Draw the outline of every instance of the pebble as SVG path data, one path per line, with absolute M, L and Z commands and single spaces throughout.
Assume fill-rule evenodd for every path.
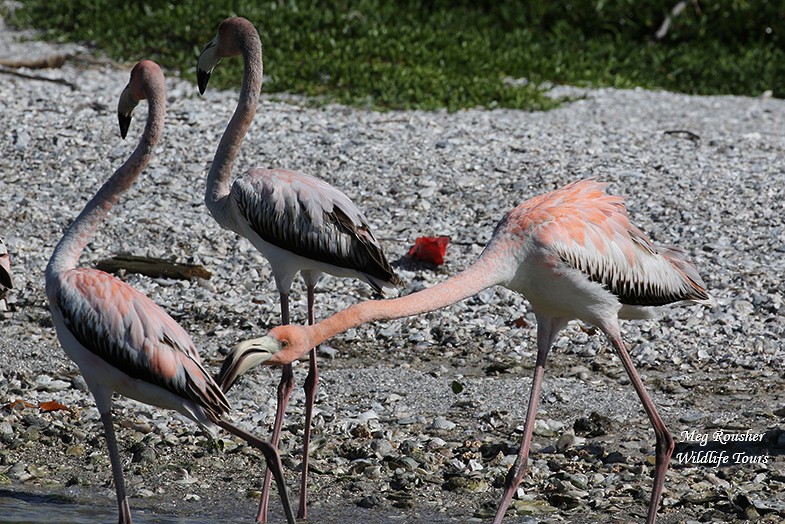
M 441 416 L 437 416 L 433 421 L 431 425 L 432 429 L 445 430 L 451 430 L 455 428 L 457 424 Z
M 380 456 L 388 455 L 393 449 L 392 443 L 388 440 L 384 439 L 375 439 L 370 443 L 370 447 Z
M 13 438 L 14 434 L 14 430 L 11 424 L 7 421 L 0 421 L 0 440 L 7 443 Z
M 71 383 L 62 380 L 54 379 L 52 377 L 45 375 L 39 375 L 35 380 L 36 385 L 39 390 L 44 391 L 48 391 L 53 392 L 60 391 L 67 389 L 71 387 Z
M 576 443 L 576 437 L 574 433 L 570 432 L 564 432 L 558 439 L 555 445 L 556 451 L 562 452 L 571 447 Z
M 680 417 L 679 420 L 681 422 L 688 423 L 688 424 L 697 422 L 705 418 L 706 418 L 706 414 L 701 412 L 694 411 L 686 414 Z

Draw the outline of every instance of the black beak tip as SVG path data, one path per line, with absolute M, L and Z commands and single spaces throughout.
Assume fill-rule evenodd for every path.
M 228 393 L 231 388 L 235 385 L 236 381 L 237 380 L 233 380 L 229 383 L 225 377 L 221 378 L 223 377 L 216 377 L 216 382 L 224 393 Z
M 221 368 L 218 374 L 215 378 L 215 381 L 224 392 L 228 392 L 233 385 L 235 380 L 228 382 L 227 380 L 231 366 L 230 361 L 232 359 L 225 359 Z
M 128 130 L 129 129 L 132 117 L 129 115 L 123 115 L 122 113 L 118 113 L 118 118 L 121 136 L 123 139 L 126 138 Z
M 221 384 L 220 386 L 222 390 L 224 393 L 228 393 L 235 383 L 236 382 L 232 382 L 228 384 Z
M 198 69 L 197 72 L 197 81 L 198 89 L 201 95 L 203 95 L 205 91 L 211 75 L 212 73 Z

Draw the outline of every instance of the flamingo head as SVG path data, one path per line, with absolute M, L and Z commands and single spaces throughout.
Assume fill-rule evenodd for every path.
M 302 327 L 287 325 L 274 328 L 265 336 L 243 341 L 234 346 L 224 362 L 217 378 L 218 385 L 226 392 L 231 388 L 239 376 L 253 368 L 260 365 L 266 365 L 273 366 L 290 364 L 307 353 L 311 348 Z
M 260 48 L 261 44 L 257 30 L 250 21 L 241 17 L 226 18 L 219 26 L 217 34 L 204 48 L 197 61 L 197 83 L 200 94 L 204 94 L 211 75 L 214 68 L 220 63 L 221 59 L 238 55 L 247 49 Z
M 132 117 L 132 113 L 137 106 L 139 101 L 150 98 L 150 90 L 155 86 L 164 86 L 163 74 L 159 66 L 155 62 L 148 60 L 142 60 L 135 65 L 131 72 L 130 78 L 129 82 L 122 92 L 118 104 L 118 118 L 121 136 L 122 138 L 126 138 Z

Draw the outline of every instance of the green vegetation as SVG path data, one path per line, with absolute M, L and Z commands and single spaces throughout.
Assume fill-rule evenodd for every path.
M 542 87 L 551 83 L 572 85 L 658 88 L 696 94 L 731 94 L 758 95 L 770 89 L 777 98 L 785 95 L 785 2 L 758 0 L 688 0 L 682 13 L 675 17 L 665 37 L 658 41 L 653 35 L 678 0 L 589 0 L 555 1 L 431 0 L 426 2 L 366 0 L 332 2 L 311 0 L 191 0 L 187 2 L 152 0 L 22 0 L 22 6 L 9 15 L 11 24 L 44 29 L 48 38 L 91 42 L 114 59 L 132 61 L 145 57 L 193 78 L 197 55 L 214 34 L 221 19 L 238 14 L 251 20 L 260 31 L 265 53 L 265 91 L 300 93 L 349 104 L 379 108 L 456 109 L 475 106 L 537 109 L 550 107 L 555 103 L 542 95 Z M 241 60 L 233 60 L 217 69 L 211 84 L 216 87 L 239 86 Z

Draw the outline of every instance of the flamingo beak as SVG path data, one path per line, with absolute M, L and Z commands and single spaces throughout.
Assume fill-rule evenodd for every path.
M 268 335 L 264 337 L 243 341 L 234 346 L 224 361 L 216 381 L 224 392 L 228 392 L 239 376 L 253 368 L 268 361 L 283 348 L 283 344 L 276 338 Z
M 198 88 L 200 95 L 203 95 L 206 89 L 211 73 L 201 70 L 197 70 L 197 82 Z
M 215 66 L 220 62 L 220 58 L 218 55 L 217 36 L 209 42 L 200 55 L 197 62 L 197 84 L 200 94 L 204 94 L 212 72 Z
M 118 119 L 121 137 L 125 139 L 132 119 L 132 113 L 138 103 L 133 97 L 131 93 L 130 83 L 125 88 L 121 94 L 118 104 Z

